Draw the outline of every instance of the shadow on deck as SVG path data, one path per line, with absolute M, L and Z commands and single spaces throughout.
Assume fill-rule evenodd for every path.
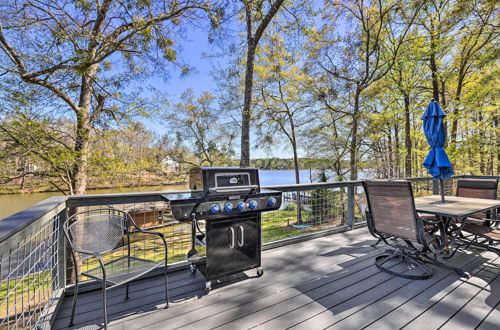
M 382 243 L 378 249 L 370 246 L 375 241 L 364 228 L 264 251 L 262 261 L 265 272 L 263 278 L 256 278 L 254 271 L 228 278 L 213 286 L 210 295 L 205 294 L 203 276 L 192 277 L 187 269 L 171 274 L 169 278 L 171 302 L 170 309 L 164 310 L 164 288 L 162 276 L 138 281 L 131 284 L 130 300 L 124 301 L 125 286 L 108 291 L 108 316 L 110 329 L 209 329 L 213 328 L 246 329 L 258 326 L 264 329 L 362 329 L 394 329 L 398 328 L 417 329 L 498 329 L 500 322 L 500 260 L 497 255 L 479 250 L 471 250 L 457 254 L 449 263 L 462 267 L 472 275 L 468 280 L 462 279 L 452 271 L 431 266 L 434 270 L 434 276 L 429 280 L 413 281 L 391 276 L 378 270 L 374 265 L 374 257 L 385 250 Z M 79 295 L 74 328 L 95 329 L 102 327 L 102 308 L 100 290 Z M 67 298 L 59 311 L 54 329 L 67 328 L 71 309 L 71 299 Z

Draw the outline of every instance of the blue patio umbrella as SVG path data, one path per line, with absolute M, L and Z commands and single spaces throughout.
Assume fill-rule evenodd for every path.
M 451 163 L 444 149 L 444 145 L 446 140 L 446 130 L 444 126 L 443 120 L 446 114 L 435 100 L 432 100 L 427 109 L 422 117 L 423 123 L 423 127 L 426 138 L 431 148 L 423 163 L 424 167 L 428 169 L 428 173 L 436 180 L 439 179 L 440 181 L 441 202 L 444 202 L 444 197 L 443 180 L 451 177 L 454 173 Z

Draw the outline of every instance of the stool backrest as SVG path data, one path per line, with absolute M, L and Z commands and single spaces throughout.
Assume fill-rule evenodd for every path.
M 457 196 L 460 197 L 476 198 L 491 199 L 497 199 L 498 180 L 492 179 L 459 179 L 457 182 Z

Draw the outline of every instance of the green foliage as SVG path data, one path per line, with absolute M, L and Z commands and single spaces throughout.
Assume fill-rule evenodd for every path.
M 53 186 L 71 193 L 82 185 L 81 170 L 90 176 L 90 186 L 168 181 L 166 161 L 173 163 L 176 171 L 181 172 L 194 165 L 238 166 L 236 148 L 244 107 L 246 60 L 246 24 L 241 2 L 167 1 L 161 6 L 155 1 L 111 1 L 109 12 L 97 34 L 91 32 L 99 7 L 108 2 L 47 0 L 34 7 L 28 1 L 4 2 L 0 5 L 1 36 L 0 51 L 0 173 L 3 182 L 21 186 L 27 183 Z M 265 28 L 255 52 L 250 137 L 259 139 L 259 144 L 269 157 L 251 160 L 250 165 L 264 169 L 331 169 L 340 181 L 355 176 L 358 170 L 370 170 L 370 176 L 383 177 L 421 176 L 426 174 L 421 165 L 429 149 L 421 128 L 421 117 L 431 98 L 437 98 L 446 112 L 449 137 L 446 148 L 457 174 L 500 174 L 500 140 L 498 45 L 498 7 L 494 1 L 383 1 L 329 0 L 319 7 L 310 1 L 287 1 Z M 168 77 L 173 67 L 184 77 L 194 69 L 180 60 L 180 42 L 191 23 L 207 27 L 207 36 L 227 57 L 226 66 L 213 72 L 218 89 L 196 94 L 187 90 L 179 102 L 166 101 L 164 91 L 146 90 L 145 79 Z M 312 195 L 312 215 L 315 221 L 333 216 L 322 212 L 321 203 L 341 203 L 341 197 L 323 190 Z M 271 1 L 246 1 L 250 9 L 253 34 L 269 10 Z M 166 124 L 169 132 L 160 138 L 140 123 L 145 120 Z M 214 30 L 229 27 L 237 32 L 217 35 Z M 286 153 L 285 158 L 276 158 L 275 150 Z

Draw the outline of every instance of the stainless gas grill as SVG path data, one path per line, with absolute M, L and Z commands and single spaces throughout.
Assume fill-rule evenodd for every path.
M 164 194 L 163 198 L 169 201 L 173 216 L 179 221 L 191 223 L 191 248 L 187 254 L 193 276 L 198 269 L 206 278 L 206 291 L 210 291 L 212 281 L 221 277 L 256 268 L 258 276 L 262 276 L 263 272 L 261 265 L 261 212 L 279 209 L 282 201 L 282 196 L 280 192 L 260 189 L 258 170 L 254 168 L 230 168 L 196 167 L 190 170 L 189 179 L 191 192 L 184 194 Z M 206 247 L 206 257 L 200 257 L 196 248 L 198 244 Z M 199 224 L 205 222 L 205 231 L 200 230 Z

